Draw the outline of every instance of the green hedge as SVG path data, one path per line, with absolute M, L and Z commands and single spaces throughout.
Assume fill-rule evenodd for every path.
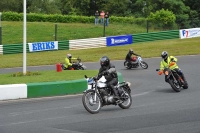
M 45 14 L 27 13 L 27 21 L 30 22 L 51 22 L 68 23 L 94 23 L 94 16 L 79 16 L 69 15 L 53 14 L 49 15 Z M 127 23 L 134 24 L 132 23 L 139 24 L 146 22 L 146 19 L 144 18 L 125 17 L 120 17 L 112 16 L 110 18 L 110 23 Z M 23 13 L 9 12 L 3 12 L 2 15 L 2 21 L 23 21 Z

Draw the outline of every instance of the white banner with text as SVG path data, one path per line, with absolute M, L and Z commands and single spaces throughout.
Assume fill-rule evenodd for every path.
M 179 34 L 181 39 L 187 38 L 200 37 L 200 28 L 193 28 L 189 29 L 185 29 L 179 30 Z
M 51 50 L 58 50 L 58 41 L 52 41 L 48 42 L 42 42 L 28 43 L 29 47 L 29 51 L 32 52 L 42 51 Z

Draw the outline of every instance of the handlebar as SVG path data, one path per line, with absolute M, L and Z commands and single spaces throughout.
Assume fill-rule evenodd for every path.
M 156 71 L 159 71 L 161 69 L 156 69 Z
M 81 62 L 81 59 L 79 58 L 76 59 L 80 62 Z

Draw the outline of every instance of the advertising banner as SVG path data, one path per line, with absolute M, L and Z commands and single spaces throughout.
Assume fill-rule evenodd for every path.
M 124 35 L 122 36 L 111 36 L 106 38 L 106 42 L 107 46 L 116 46 L 121 45 L 132 44 L 133 43 L 132 36 L 133 35 Z
M 28 43 L 29 47 L 29 51 L 32 52 L 42 51 L 49 50 L 58 50 L 58 41 L 53 41 L 49 42 L 42 42 Z
M 193 28 L 189 29 L 185 29 L 179 30 L 179 34 L 181 39 L 186 38 L 200 37 L 200 28 Z

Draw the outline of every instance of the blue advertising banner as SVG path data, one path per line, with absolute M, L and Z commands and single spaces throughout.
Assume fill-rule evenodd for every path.
M 132 44 L 133 43 L 132 36 L 133 35 L 124 35 L 122 36 L 111 36 L 106 38 L 106 42 L 107 46 L 116 46 L 121 45 Z

